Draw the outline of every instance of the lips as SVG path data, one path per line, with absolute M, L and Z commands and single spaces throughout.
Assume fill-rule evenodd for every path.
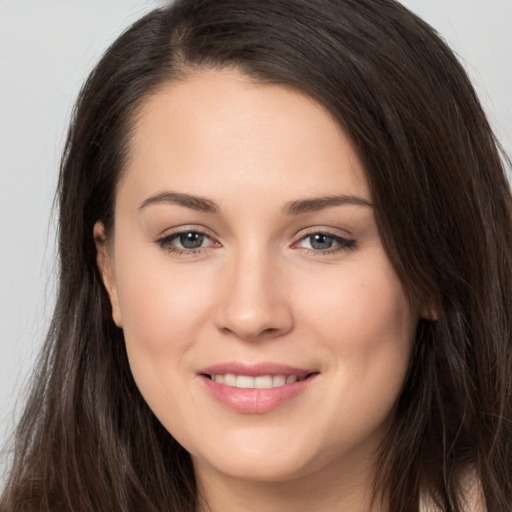
M 251 414 L 269 412 L 273 410 L 303 393 L 307 389 L 319 372 L 313 369 L 304 369 L 271 363 L 263 363 L 255 365 L 247 365 L 235 362 L 214 365 L 203 369 L 198 373 L 208 392 L 214 399 L 230 409 L 238 412 Z

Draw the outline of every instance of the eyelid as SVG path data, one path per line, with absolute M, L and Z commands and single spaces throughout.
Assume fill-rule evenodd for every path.
M 170 226 L 162 230 L 156 235 L 159 239 L 178 234 L 189 232 L 196 232 L 212 238 L 215 237 L 212 231 L 208 228 L 200 224 L 180 224 L 175 226 Z
M 301 238 L 308 235 L 320 233 L 335 236 L 346 239 L 350 239 L 353 235 L 349 230 L 338 227 L 329 226 L 325 225 L 312 225 L 312 226 L 304 228 L 300 230 L 296 233 L 295 238 Z

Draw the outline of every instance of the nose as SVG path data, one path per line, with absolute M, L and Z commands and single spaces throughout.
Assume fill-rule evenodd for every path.
M 263 254 L 247 254 L 239 256 L 232 262 L 221 280 L 216 318 L 217 327 L 226 333 L 231 334 L 243 340 L 260 340 L 278 337 L 291 331 L 294 323 L 292 311 L 292 302 L 288 296 L 282 273 L 275 261 Z

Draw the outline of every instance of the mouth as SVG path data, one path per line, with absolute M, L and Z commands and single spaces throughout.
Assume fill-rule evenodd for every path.
M 303 369 L 271 363 L 252 365 L 231 362 L 214 365 L 204 369 L 198 373 L 209 395 L 221 404 L 236 412 L 256 414 L 272 411 L 302 394 L 310 387 L 320 373 L 318 370 Z

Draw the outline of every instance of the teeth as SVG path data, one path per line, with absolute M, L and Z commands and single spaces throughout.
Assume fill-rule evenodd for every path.
M 292 384 L 301 379 L 296 375 L 291 375 L 287 376 L 283 375 L 264 375 L 255 377 L 242 375 L 226 374 L 218 374 L 214 375 L 211 375 L 211 379 L 217 383 L 226 385 L 232 387 L 236 387 L 246 389 L 251 388 L 266 389 L 283 386 L 287 384 Z
M 225 374 L 224 377 L 224 381 L 223 383 L 228 386 L 236 386 L 237 380 L 236 376 L 233 374 Z
M 284 376 L 274 376 L 273 379 L 273 387 L 280 387 L 285 385 L 286 383 L 286 377 Z
M 241 376 L 237 376 L 236 381 L 236 387 L 241 388 L 251 388 L 255 387 L 255 380 L 253 377 L 240 375 Z
M 260 389 L 268 389 L 273 387 L 273 379 L 270 375 L 267 375 L 263 376 L 259 376 L 255 378 L 254 379 L 254 387 Z
M 298 379 L 299 378 L 295 375 L 291 375 L 286 378 L 286 384 L 290 384 L 295 383 Z

